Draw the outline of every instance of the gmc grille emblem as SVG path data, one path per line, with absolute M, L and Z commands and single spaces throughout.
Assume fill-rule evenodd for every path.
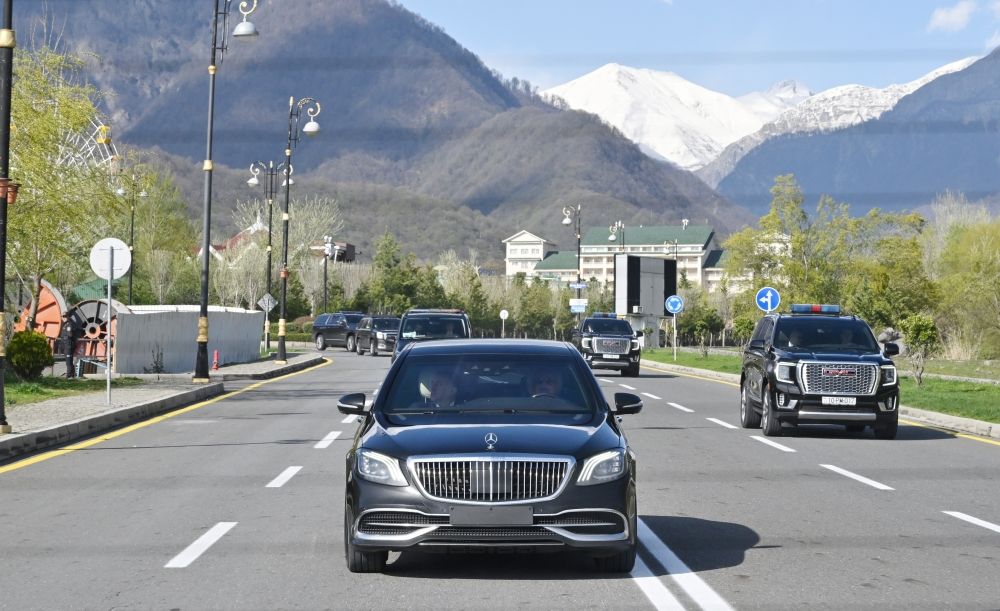
M 842 368 L 824 367 L 822 370 L 822 375 L 830 377 L 855 377 L 857 374 L 856 370 L 852 369 Z

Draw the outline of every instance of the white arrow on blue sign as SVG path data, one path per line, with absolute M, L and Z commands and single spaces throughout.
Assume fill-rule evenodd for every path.
M 771 287 L 763 287 L 756 293 L 755 300 L 758 308 L 768 313 L 777 309 L 781 301 L 779 292 Z
M 683 310 L 684 304 L 683 298 L 677 295 L 672 295 L 666 299 L 664 304 L 667 311 L 672 314 L 678 314 Z

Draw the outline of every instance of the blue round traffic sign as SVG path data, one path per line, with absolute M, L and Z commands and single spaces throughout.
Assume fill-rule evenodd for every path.
M 672 314 L 678 314 L 683 310 L 684 304 L 683 298 L 677 295 L 672 295 L 666 299 L 664 304 L 667 311 Z
M 756 306 L 766 313 L 768 313 L 777 309 L 781 300 L 779 292 L 775 289 L 771 287 L 763 287 L 756 293 L 755 300 Z

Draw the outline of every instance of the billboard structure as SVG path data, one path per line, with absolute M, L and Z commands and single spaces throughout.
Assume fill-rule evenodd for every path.
M 626 318 L 637 331 L 649 327 L 659 330 L 661 320 L 666 316 L 672 316 L 665 309 L 666 298 L 677 293 L 677 264 L 675 260 L 657 257 L 617 254 L 614 261 L 615 293 L 615 313 L 620 317 Z M 657 338 L 652 338 L 653 342 L 658 343 Z

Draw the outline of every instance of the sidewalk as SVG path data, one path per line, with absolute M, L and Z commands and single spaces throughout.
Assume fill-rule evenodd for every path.
M 960 433 L 966 433 L 1000 440 L 1000 424 L 986 422 L 900 405 L 900 415 L 920 423 Z M 640 364 L 645 367 L 671 372 L 683 373 L 727 382 L 738 385 L 740 381 L 739 375 L 662 363 L 643 359 Z M 734 407 L 738 407 L 738 393 L 734 393 Z
M 145 384 L 122 388 L 112 388 L 111 395 L 112 403 L 108 406 L 106 392 L 102 391 L 52 399 L 35 403 L 8 406 L 6 410 L 8 422 L 13 429 L 13 433 L 0 435 L 0 461 L 53 446 L 63 444 L 180 408 L 225 393 L 223 381 L 245 379 L 267 379 L 301 370 L 322 363 L 324 357 L 312 351 L 295 354 L 289 353 L 287 364 L 279 365 L 272 359 L 221 367 L 218 371 L 211 371 L 209 384 L 192 384 L 190 374 L 146 374 L 130 376 L 146 380 Z M 100 373 L 88 377 L 104 378 Z

